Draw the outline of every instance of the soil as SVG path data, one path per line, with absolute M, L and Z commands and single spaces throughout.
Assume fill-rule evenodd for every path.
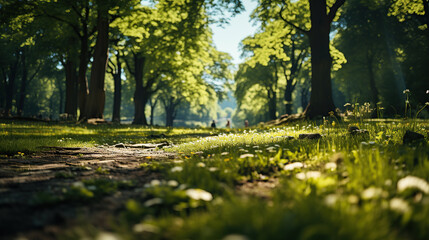
M 175 153 L 169 153 L 153 148 L 145 148 L 150 145 L 138 146 L 122 146 L 105 146 L 94 148 L 47 148 L 46 151 L 30 155 L 10 157 L 0 157 L 0 239 L 35 239 L 48 240 L 62 238 L 68 230 L 80 225 L 84 222 L 95 228 L 109 230 L 123 211 L 127 201 L 141 197 L 144 184 L 154 179 L 162 178 L 161 174 L 141 167 L 142 163 L 150 163 L 155 161 L 166 162 L 178 157 Z M 69 189 L 74 184 L 87 180 L 108 179 L 116 182 L 131 181 L 133 186 L 118 190 L 111 194 L 107 194 L 91 201 L 65 200 L 50 202 L 48 198 L 43 200 L 46 202 L 35 201 L 39 195 L 63 196 L 65 189 Z M 279 183 L 275 178 L 262 181 L 244 182 L 237 184 L 237 194 L 251 195 L 267 199 L 271 198 L 271 190 Z
M 95 226 L 103 228 L 108 227 L 108 223 L 114 215 L 120 212 L 129 198 L 138 198 L 141 194 L 141 190 L 144 184 L 159 177 L 159 173 L 152 172 L 140 167 L 141 163 L 152 161 L 167 161 L 176 157 L 175 153 L 168 153 L 151 148 L 147 149 L 131 148 L 117 148 L 113 146 L 94 148 L 51 148 L 43 152 L 28 156 L 5 158 L 0 158 L 0 239 L 57 239 L 58 233 L 63 229 L 69 228 L 79 219 L 84 219 Z M 103 196 L 95 201 L 81 202 L 77 201 L 62 201 L 51 204 L 43 204 L 35 203 L 35 196 L 42 193 L 59 194 L 78 181 L 99 178 L 133 182 L 132 187 L 121 189 L 112 194 Z

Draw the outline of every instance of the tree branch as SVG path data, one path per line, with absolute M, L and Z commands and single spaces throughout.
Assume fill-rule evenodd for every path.
M 76 14 L 77 14 L 79 18 L 82 18 L 83 17 L 81 13 L 74 4 L 72 4 L 72 8 Z
M 108 60 L 108 66 L 112 73 L 112 74 L 117 72 L 117 70 L 116 66 L 111 59 L 110 57 Z
M 279 10 L 279 15 L 282 20 L 289 25 L 302 32 L 305 34 L 309 34 L 309 31 L 306 30 L 296 25 L 285 18 L 283 16 L 283 12 L 285 9 L 286 5 L 285 1 L 282 2 L 284 3 L 283 6 L 281 8 L 280 12 Z
M 70 22 L 57 16 L 50 14 L 44 11 L 44 14 L 49 17 L 59 21 L 65 23 L 70 26 L 77 35 L 79 38 L 83 37 L 80 32 L 77 26 Z
M 128 59 L 124 57 L 123 59 L 124 59 L 126 65 L 129 72 L 133 75 L 135 75 L 135 71 L 133 71 L 130 65 L 128 60 L 126 60 Z
M 338 10 L 345 2 L 345 0 L 336 0 L 336 1 L 330 9 L 329 13 L 328 14 L 328 19 L 329 23 L 333 23 L 332 22 L 335 17 Z
M 39 63 L 37 69 L 36 70 L 33 74 L 28 80 L 28 83 L 30 83 L 35 77 L 40 70 L 41 69 L 41 65 L 43 64 Z

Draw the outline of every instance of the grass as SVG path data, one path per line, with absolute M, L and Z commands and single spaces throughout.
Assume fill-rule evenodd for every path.
M 142 192 L 139 198 L 129 199 L 123 212 L 109 232 L 84 227 L 77 232 L 80 239 L 86 234 L 93 236 L 119 236 L 125 239 L 286 239 L 429 239 L 429 152 L 427 134 L 429 127 L 429 121 L 393 120 L 388 121 L 330 122 L 304 122 L 277 128 L 253 129 L 212 132 L 217 135 L 198 139 L 197 134 L 210 135 L 211 129 L 153 129 L 133 126 L 37 125 L 3 123 L 0 144 L 12 139 L 18 140 L 13 151 L 2 145 L 2 151 L 14 153 L 34 149 L 21 144 L 46 137 L 46 143 L 83 146 L 120 142 L 142 142 L 153 141 L 146 136 L 163 133 L 176 144 L 166 151 L 179 152 L 179 159 L 166 162 L 150 161 L 140 166 L 151 172 L 158 172 L 162 178 L 138 187 Z M 74 196 L 92 197 L 87 185 L 98 185 L 97 189 L 103 189 L 97 196 L 111 193 L 117 187 L 101 182 L 97 183 L 84 183 L 83 187 L 70 189 Z M 268 183 L 279 182 L 269 195 L 250 194 L 240 187 L 246 184 Z M 402 138 L 406 130 L 416 131 L 426 136 L 425 140 L 403 145 Z M 368 130 L 368 134 L 352 135 L 347 132 L 350 125 Z M 297 138 L 301 133 L 320 133 L 324 137 L 314 140 Z M 65 137 L 72 138 L 65 143 L 57 141 Z M 103 172 L 102 176 L 108 176 L 109 172 Z M 42 194 L 41 199 L 48 198 Z
M 112 145 L 120 143 L 130 144 L 139 143 L 145 143 L 149 142 L 154 143 L 168 140 L 174 143 L 179 143 L 196 139 L 201 135 L 210 135 L 213 130 L 209 129 L 165 128 L 166 127 L 147 127 L 132 125 L 112 125 L 108 124 L 104 125 L 66 124 L 56 123 L 37 123 L 17 122 L 2 120 L 0 123 L 0 155 L 13 155 L 18 154 L 18 152 L 27 154 L 43 150 L 43 147 L 93 147 L 99 145 Z

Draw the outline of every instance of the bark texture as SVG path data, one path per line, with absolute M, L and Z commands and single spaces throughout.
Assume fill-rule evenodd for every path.
M 135 113 L 134 117 L 133 124 L 138 124 L 147 125 L 147 122 L 145 114 L 145 106 L 148 99 L 144 93 L 143 82 L 143 75 L 145 63 L 145 57 L 140 54 L 134 54 L 134 68 L 135 86 L 134 101 L 135 109 Z
M 120 114 L 121 102 L 121 98 L 122 94 L 121 93 L 122 89 L 121 80 L 122 68 L 121 66 L 119 52 L 116 55 L 117 62 L 116 71 L 113 76 L 114 80 L 114 95 L 113 110 L 112 121 L 115 122 L 120 122 Z
M 66 79 L 65 104 L 65 108 L 64 112 L 67 113 L 69 119 L 71 120 L 75 120 L 77 115 L 78 93 L 78 80 L 76 64 L 73 60 L 68 58 L 66 60 L 64 68 L 65 68 Z
M 326 0 L 309 0 L 310 4 L 311 23 L 312 25 L 311 29 L 308 33 L 310 44 L 311 54 L 312 77 L 310 102 L 305 111 L 305 115 L 309 118 L 315 118 L 319 116 L 324 116 L 329 115 L 329 112 L 335 112 L 335 106 L 333 101 L 332 92 L 331 74 L 332 60 L 330 53 L 329 45 L 330 41 L 329 36 L 331 23 L 339 7 L 344 4 L 344 0 L 337 0 L 330 9 L 329 13 L 327 13 L 327 9 Z
M 105 103 L 105 74 L 106 72 L 108 55 L 107 54 L 108 50 L 109 34 L 109 19 L 108 8 L 100 4 L 97 11 L 97 33 L 98 31 L 97 37 L 93 59 L 91 74 L 91 79 L 89 89 L 89 95 L 86 110 L 86 118 L 103 118 L 104 107 Z

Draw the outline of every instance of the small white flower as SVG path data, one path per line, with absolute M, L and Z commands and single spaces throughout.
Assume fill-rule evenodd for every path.
M 381 196 L 385 195 L 385 191 L 384 193 L 383 189 L 374 187 L 370 187 L 366 189 L 361 193 L 361 195 L 362 199 L 367 200 L 381 197 Z
M 289 171 L 291 171 L 298 168 L 303 168 L 304 166 L 304 164 L 300 162 L 293 162 L 295 163 L 291 163 L 284 166 L 284 170 Z
M 176 187 L 180 184 L 175 180 L 170 180 L 167 182 L 168 186 L 175 187 Z
M 404 200 L 400 198 L 392 198 L 389 203 L 389 208 L 393 210 L 401 213 L 405 213 L 410 211 L 410 207 L 408 203 Z
M 305 173 L 302 173 L 304 172 L 298 173 L 296 174 L 296 178 L 301 179 L 299 180 L 304 180 L 313 178 L 317 178 L 321 177 L 321 173 L 317 171 L 309 171 Z
M 331 170 L 332 171 L 336 169 L 337 168 L 337 164 L 333 162 L 329 162 L 325 164 L 325 169 Z
M 203 167 L 207 166 L 202 162 L 199 162 L 198 164 L 197 162 L 197 167 L 205 168 Z
M 84 188 L 85 187 L 83 182 L 79 181 L 75 182 L 72 184 L 72 187 L 79 188 Z
M 406 177 L 399 180 L 397 184 L 397 188 L 398 192 L 402 192 L 409 188 L 412 188 L 417 189 L 426 194 L 429 194 L 429 184 L 423 179 L 413 176 L 406 176 Z
M 330 194 L 326 195 L 326 196 L 324 200 L 324 203 L 328 206 L 334 206 L 335 204 L 338 200 L 338 195 L 334 194 Z
M 144 206 L 147 207 L 151 207 L 151 206 L 160 204 L 164 201 L 160 198 L 153 198 L 151 199 L 150 199 L 146 201 L 145 200 Z
M 403 92 L 403 94 L 410 93 L 410 90 L 409 89 L 405 89 Z
M 180 166 L 176 166 L 172 168 L 171 171 L 172 172 L 181 172 L 183 169 L 184 168 Z
M 255 156 L 252 154 L 243 154 L 238 158 L 252 158 Z
M 154 225 L 150 224 L 142 223 L 140 223 L 133 226 L 133 231 L 137 233 L 147 232 L 152 233 L 158 233 L 160 231 L 158 227 Z
M 208 169 L 210 172 L 214 172 L 219 170 L 219 169 L 215 167 L 211 167 Z
M 212 194 L 204 190 L 200 189 L 190 189 L 186 190 L 186 195 L 191 198 L 195 200 L 211 201 L 213 198 Z
M 108 232 L 102 232 L 100 233 L 99 233 L 95 239 L 98 240 L 119 240 L 122 238 L 120 238 L 115 234 Z
M 221 239 L 224 240 L 249 240 L 249 238 L 245 237 L 247 236 L 236 234 L 230 234 Z
M 356 204 L 360 201 L 359 200 L 358 196 L 354 195 L 349 195 L 348 198 L 348 202 L 351 204 Z
M 222 156 L 228 155 L 230 153 L 228 152 L 222 152 L 221 155 Z
M 157 186 L 161 185 L 161 181 L 160 181 L 156 179 L 155 179 L 150 182 L 151 186 Z

